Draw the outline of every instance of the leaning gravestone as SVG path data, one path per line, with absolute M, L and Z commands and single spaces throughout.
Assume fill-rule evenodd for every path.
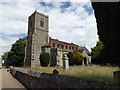
M 115 71 L 113 74 L 114 78 L 118 80 L 120 80 L 120 71 Z
M 53 74 L 59 74 L 58 70 L 56 69 L 54 69 L 53 72 Z
M 69 59 L 66 54 L 64 54 L 63 59 L 63 69 L 65 69 L 65 70 L 69 69 Z

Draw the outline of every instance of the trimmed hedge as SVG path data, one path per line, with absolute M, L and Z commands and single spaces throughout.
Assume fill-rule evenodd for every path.
M 73 53 L 71 52 L 70 51 L 67 55 L 69 59 L 69 65 L 78 65 L 82 64 L 82 60 L 84 60 L 84 56 L 79 52 L 78 51 Z
M 50 60 L 50 56 L 49 53 L 42 53 L 41 52 L 40 57 L 41 66 L 46 67 L 48 66 Z

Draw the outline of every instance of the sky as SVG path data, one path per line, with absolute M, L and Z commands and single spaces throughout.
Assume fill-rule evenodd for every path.
M 0 49 L 0 55 L 1 55 L 5 52 L 10 50 L 11 46 L 14 42 L 20 38 L 27 36 L 28 24 L 28 17 L 36 10 L 39 12 L 49 16 L 49 36 L 55 39 L 56 39 L 70 43 L 72 42 L 81 46 L 85 46 L 84 45 L 88 48 L 89 52 L 93 46 L 94 47 L 96 44 L 96 43 L 98 40 L 97 30 L 96 21 L 94 14 L 94 10 L 92 9 L 91 2 L 88 0 L 79 0 L 81 1 L 76 0 L 76 3 L 75 1 L 65 0 L 61 0 L 62 2 L 54 0 L 45 0 L 47 1 L 39 0 L 36 1 L 32 0 L 8 0 L 10 1 L 6 0 L 6 2 L 1 0 L 0 5 Z

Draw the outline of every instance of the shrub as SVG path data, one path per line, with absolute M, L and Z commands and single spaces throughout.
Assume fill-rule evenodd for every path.
M 49 53 L 42 53 L 41 52 L 40 57 L 41 66 L 46 67 L 48 66 L 50 60 L 50 56 Z
M 83 62 L 81 61 L 84 60 L 84 56 L 79 52 L 78 51 L 73 53 L 71 52 L 70 51 L 67 55 L 69 59 L 69 65 L 76 65 L 74 64 L 79 65 Z
M 81 61 L 84 60 L 84 56 L 79 52 L 77 52 L 79 51 L 75 52 L 73 56 L 74 64 L 79 65 L 83 62 Z

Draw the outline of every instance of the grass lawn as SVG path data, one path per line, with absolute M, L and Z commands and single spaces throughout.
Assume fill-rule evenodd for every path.
M 120 70 L 118 67 L 108 67 L 96 65 L 91 65 L 93 66 L 70 66 L 70 69 L 68 70 L 63 70 L 62 67 L 58 67 L 59 74 L 61 75 L 65 75 L 70 76 L 77 77 L 89 80 L 94 80 L 107 82 L 114 83 L 118 83 L 118 81 L 113 78 L 113 72 L 116 71 Z M 22 67 L 22 68 L 31 70 L 43 72 L 48 73 L 53 73 L 53 70 L 57 68 L 55 67 L 37 67 L 35 68 L 31 67 L 33 68 L 27 67 Z

